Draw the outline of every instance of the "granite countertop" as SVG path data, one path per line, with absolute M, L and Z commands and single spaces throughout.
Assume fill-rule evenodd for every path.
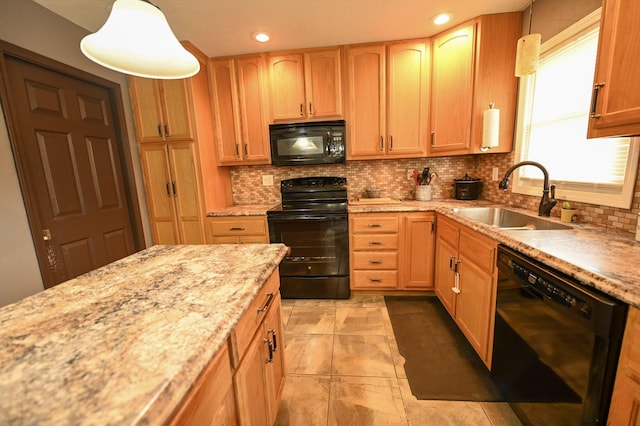
M 265 216 L 268 210 L 278 204 L 259 204 L 257 205 L 238 205 L 217 209 L 213 211 L 207 213 L 207 217 L 230 216 Z
M 636 241 L 631 233 L 578 223 L 572 223 L 570 230 L 541 230 L 531 231 L 499 229 L 454 213 L 453 208 L 487 206 L 505 207 L 484 201 L 464 201 L 449 199 L 427 201 L 404 201 L 388 204 L 361 204 L 349 206 L 349 213 L 435 211 L 451 218 L 509 247 L 579 280 L 583 284 L 593 287 L 626 303 L 640 308 L 640 243 Z M 537 217 L 536 213 L 529 210 L 507 207 L 511 210 Z M 558 218 L 544 218 L 551 221 L 560 222 Z
M 242 315 L 288 251 L 283 244 L 261 245 L 237 245 L 155 246 L 0 309 L 0 424 L 161 424 L 185 396 L 200 373 L 224 343 Z

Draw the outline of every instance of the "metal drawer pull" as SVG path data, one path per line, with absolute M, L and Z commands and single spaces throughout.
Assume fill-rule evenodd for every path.
M 368 263 L 372 265 L 380 265 L 384 262 L 377 260 L 369 260 L 369 262 Z
M 163 136 L 162 131 L 162 125 L 160 124 L 157 125 L 158 134 L 161 138 Z
M 591 108 L 590 114 L 590 118 L 600 118 L 602 114 L 596 113 L 597 104 L 597 100 L 600 88 L 601 88 L 606 85 L 605 84 L 604 82 L 600 82 L 595 84 L 594 85 L 592 93 Z
M 367 225 L 369 226 L 367 227 L 372 228 L 380 228 L 384 225 L 377 223 L 371 223 Z
M 273 348 L 273 352 L 277 352 L 277 341 L 276 330 L 274 329 L 269 329 L 266 331 L 272 335 Z
M 231 231 L 243 231 L 246 229 L 243 227 L 232 227 L 228 229 Z
M 265 312 L 269 309 L 271 304 L 273 301 L 275 294 L 276 293 L 270 292 L 266 294 L 268 296 L 266 301 L 263 307 L 261 308 L 257 308 L 257 311 L 258 313 Z
M 378 278 L 369 278 L 369 281 L 372 282 L 379 283 L 383 282 L 383 280 Z
M 265 360 L 265 363 L 273 363 L 273 349 L 271 340 L 264 338 L 263 341 L 263 343 L 267 343 L 268 344 L 269 354 L 269 358 Z
M 170 137 L 171 135 L 169 131 L 168 123 L 165 123 L 164 126 L 165 135 L 166 137 Z
M 383 243 L 379 241 L 369 241 L 369 245 L 383 245 Z

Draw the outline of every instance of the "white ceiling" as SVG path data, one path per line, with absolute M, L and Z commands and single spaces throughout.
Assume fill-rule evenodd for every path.
M 256 52 L 390 40 L 430 36 L 478 15 L 523 10 L 529 4 L 529 0 L 155 0 L 151 1 L 162 10 L 178 39 L 190 41 L 210 57 Z M 113 0 L 33 0 L 38 4 L 92 32 L 100 28 L 108 17 Z M 432 17 L 443 11 L 454 13 L 454 19 L 444 27 L 437 27 L 430 22 Z M 263 45 L 254 41 L 249 36 L 257 30 L 268 31 L 272 36 L 272 41 Z

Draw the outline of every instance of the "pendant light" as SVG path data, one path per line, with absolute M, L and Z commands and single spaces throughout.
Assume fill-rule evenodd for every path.
M 515 70 L 515 77 L 521 77 L 526 76 L 536 72 L 538 65 L 541 41 L 541 34 L 531 34 L 532 16 L 533 0 L 531 0 L 530 8 L 529 25 L 528 34 L 520 38 L 517 42 L 517 48 Z
M 157 7 L 146 0 L 116 0 L 107 20 L 100 30 L 83 38 L 80 44 L 82 53 L 94 62 L 113 70 L 136 76 L 160 79 L 175 79 L 191 77 L 199 71 L 200 65 L 197 59 L 181 45 L 170 28 L 164 15 Z

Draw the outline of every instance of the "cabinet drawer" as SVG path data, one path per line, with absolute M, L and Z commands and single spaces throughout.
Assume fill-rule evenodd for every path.
M 231 336 L 234 366 L 238 365 L 251 341 L 256 331 L 265 317 L 269 308 L 276 302 L 279 291 L 279 273 L 277 268 L 267 281 L 245 313 L 240 319 L 236 327 Z
M 365 233 L 397 233 L 399 229 L 399 221 L 397 216 L 364 215 L 362 216 L 352 216 L 351 230 L 354 234 Z
M 211 239 L 211 243 L 216 244 L 268 244 L 269 242 L 267 236 L 257 235 L 249 235 L 247 236 L 213 236 Z
M 474 231 L 463 228 L 460 230 L 459 247 L 459 252 L 461 257 L 465 257 L 470 259 L 479 267 L 490 274 L 492 274 L 495 267 L 496 259 L 496 250 L 497 244 L 495 241 L 481 235 Z
M 456 223 L 449 219 L 441 215 L 438 215 L 437 224 L 437 233 L 438 237 L 444 240 L 452 246 L 452 247 L 457 248 L 458 246 L 459 228 Z
M 398 251 L 387 252 L 356 251 L 352 253 L 352 258 L 351 260 L 353 269 L 363 270 L 395 270 L 398 266 Z
M 397 234 L 359 234 L 353 235 L 352 243 L 352 250 L 397 250 L 399 246 L 399 239 Z
M 353 271 L 353 279 L 352 288 L 397 288 L 397 271 L 390 271 L 384 270 L 376 271 L 372 270 L 368 271 L 364 270 Z
M 243 217 L 242 216 L 233 218 L 225 217 L 214 217 L 208 219 L 210 232 L 213 237 L 226 236 L 249 235 L 267 235 L 266 221 L 264 217 L 259 216 L 251 217 Z

